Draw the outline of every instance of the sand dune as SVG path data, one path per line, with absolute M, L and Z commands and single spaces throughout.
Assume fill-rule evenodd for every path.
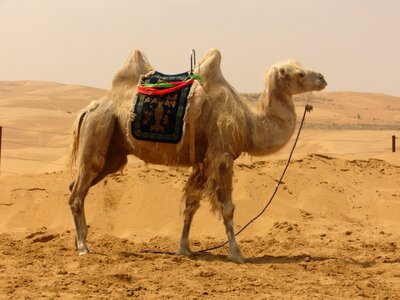
M 75 86 L 58 83 L 35 81 L 0 81 L 0 126 L 3 126 L 2 169 L 3 174 L 13 174 L 40 173 L 46 171 L 58 171 L 64 169 L 65 157 L 70 140 L 70 128 L 77 112 L 91 101 L 105 94 L 104 90 L 89 87 Z M 381 94 L 357 93 L 348 92 L 346 93 L 318 93 L 297 97 L 295 101 L 299 119 L 304 111 L 304 103 L 308 102 L 314 106 L 314 111 L 307 115 L 305 129 L 302 135 L 303 139 L 296 152 L 300 155 L 322 151 L 334 155 L 343 155 L 347 153 L 365 154 L 369 156 L 381 158 L 391 151 L 391 136 L 400 130 L 400 119 L 398 115 L 400 108 L 400 98 Z M 254 108 L 258 94 L 242 94 L 247 101 Z M 276 154 L 280 158 L 287 157 L 288 149 Z M 13 128 L 27 129 L 35 131 L 18 130 Z
M 287 176 L 272 205 L 266 213 L 239 236 L 239 241 L 248 263 L 238 266 L 226 260 L 226 249 L 200 254 L 193 259 L 160 254 L 143 253 L 142 250 L 175 251 L 182 224 L 180 196 L 183 183 L 189 172 L 156 166 L 147 167 L 139 162 L 131 162 L 123 174 L 114 175 L 91 190 L 86 201 L 87 218 L 90 225 L 89 243 L 98 254 L 80 257 L 75 254 L 73 243 L 73 223 L 67 203 L 67 187 L 71 176 L 63 172 L 48 174 L 3 177 L 0 181 L 0 245 L 1 267 L 8 275 L 0 275 L 0 291 L 11 298 L 27 296 L 38 297 L 103 297 L 122 298 L 130 296 L 157 298 L 184 298 L 209 296 L 222 299 L 259 298 L 359 298 L 364 297 L 396 299 L 400 296 L 399 266 L 400 262 L 399 224 L 400 216 L 400 168 L 380 160 L 345 160 L 316 155 L 311 155 L 292 162 Z M 237 207 L 235 221 L 238 229 L 259 212 L 272 192 L 285 161 L 264 161 L 250 163 L 239 162 L 235 169 L 234 199 Z M 225 240 L 223 225 L 204 202 L 194 220 L 192 235 L 193 248 L 197 250 L 218 244 Z
M 57 83 L 34 81 L 0 81 L 0 126 L 3 126 L 2 169 L 3 174 L 12 174 L 39 173 L 44 171 L 59 170 L 65 169 L 64 159 L 70 139 L 69 132 L 77 111 L 88 104 L 92 100 L 96 99 L 104 94 L 104 90 L 94 88 L 68 85 Z
M 98 254 L 77 257 L 73 243 L 73 222 L 67 202 L 69 184 L 73 175 L 65 170 L 64 161 L 70 137 L 67 133 L 77 111 L 105 92 L 99 89 L 44 82 L 19 81 L 15 82 L 0 82 L 0 126 L 4 126 L 0 186 L 0 294 L 5 298 L 41 297 L 84 298 L 124 298 L 133 296 L 156 299 L 174 298 L 263 299 L 338 299 L 369 298 L 400 299 L 400 153 L 391 153 L 391 135 L 399 133 L 400 98 L 376 94 L 354 93 L 317 93 L 309 100 L 315 111 L 307 116 L 306 125 L 284 181 L 274 201 L 267 212 L 238 237 L 248 263 L 239 266 L 226 260 L 226 248 L 201 254 L 191 259 L 163 254 L 143 253 L 141 250 L 174 251 L 177 247 L 182 224 L 181 190 L 190 170 L 147 165 L 132 157 L 122 173 L 113 175 L 90 190 L 85 206 L 90 227 L 89 243 Z M 283 169 L 291 144 L 277 154 L 264 158 L 240 157 L 235 167 L 234 196 L 236 205 L 235 224 L 238 229 L 259 212 L 269 198 Z M 225 241 L 224 227 L 205 201 L 195 217 L 191 235 L 194 249 L 198 250 Z M 296 100 L 299 116 L 309 96 L 305 96 Z M 253 107 L 255 94 L 244 94 Z

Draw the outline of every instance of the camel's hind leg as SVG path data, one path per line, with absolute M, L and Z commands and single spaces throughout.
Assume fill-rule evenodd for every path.
M 84 201 L 88 191 L 93 182 L 103 169 L 106 163 L 106 157 L 108 150 L 110 141 L 114 131 L 116 121 L 113 108 L 112 103 L 108 102 L 102 102 L 95 110 L 88 112 L 80 128 L 79 145 L 78 168 L 76 178 L 71 186 L 71 193 L 69 199 L 69 203 L 74 220 L 76 231 L 76 243 L 79 254 L 86 254 L 90 251 L 86 243 L 87 228 L 84 210 Z
M 184 224 L 183 228 L 180 242 L 180 246 L 176 253 L 179 255 L 183 255 L 190 256 L 193 254 L 190 249 L 189 244 L 189 234 L 194 214 L 200 206 L 201 192 L 203 188 L 204 182 L 204 175 L 203 164 L 199 163 L 193 167 L 193 171 L 188 180 L 185 186 L 183 199 L 185 203 L 184 218 Z
M 218 208 L 222 216 L 224 223 L 229 244 L 229 259 L 237 263 L 245 263 L 236 241 L 233 224 L 234 204 L 232 203 L 233 177 L 233 159 L 230 155 L 226 154 L 213 157 L 210 161 L 207 172 L 209 176 L 209 184 L 212 185 L 208 187 L 210 190 L 212 203 L 215 208 Z
M 103 168 L 100 172 L 94 172 L 84 173 L 77 177 L 76 181 L 79 186 L 76 186 L 75 182 L 70 186 L 73 191 L 71 194 L 70 201 L 71 208 L 74 218 L 77 235 L 77 247 L 79 254 L 85 254 L 91 251 L 86 244 L 87 230 L 86 220 L 84 210 L 84 199 L 90 187 L 96 184 L 109 174 L 117 172 L 127 163 L 127 159 L 126 155 L 119 154 L 115 149 L 111 150 L 112 145 L 110 145 Z M 77 189 L 74 189 L 75 185 Z
M 94 186 L 107 176 L 107 175 L 115 173 L 121 170 L 126 165 L 127 161 L 127 155 L 124 150 L 118 148 L 115 144 L 111 143 L 109 147 L 105 161 L 105 165 L 92 181 L 90 186 Z M 69 184 L 69 189 L 71 192 L 75 184 L 75 180 Z
M 127 153 L 123 150 L 119 148 L 118 147 L 115 143 L 111 142 L 107 154 L 104 167 L 103 168 L 94 179 L 92 182 L 92 186 L 96 184 L 106 177 L 107 175 L 115 173 L 121 170 L 126 165 L 127 161 Z
M 85 254 L 90 252 L 90 251 L 86 243 L 87 232 L 87 228 L 85 215 L 84 210 L 84 201 L 90 186 L 91 181 L 96 177 L 96 173 L 90 170 L 83 170 L 77 177 L 73 186 L 69 199 L 69 203 L 74 220 L 76 232 L 76 244 L 79 255 Z M 81 167 L 85 168 L 84 166 Z

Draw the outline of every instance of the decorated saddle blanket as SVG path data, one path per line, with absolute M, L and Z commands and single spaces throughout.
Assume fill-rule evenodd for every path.
M 138 87 L 134 109 L 134 118 L 131 124 L 131 130 L 132 134 L 136 139 L 156 142 L 175 143 L 179 143 L 183 132 L 184 120 L 189 93 L 195 77 L 187 72 L 185 73 L 173 75 L 167 75 L 157 72 L 155 72 L 148 76 L 142 77 Z

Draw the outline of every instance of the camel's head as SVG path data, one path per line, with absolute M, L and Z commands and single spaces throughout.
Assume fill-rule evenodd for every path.
M 321 73 L 310 70 L 305 69 L 296 61 L 291 60 L 284 63 L 272 66 L 267 73 L 266 78 L 266 85 L 270 87 L 276 87 L 292 95 L 306 92 L 315 91 L 319 91 L 323 89 L 327 86 L 327 82 L 325 81 L 324 77 Z

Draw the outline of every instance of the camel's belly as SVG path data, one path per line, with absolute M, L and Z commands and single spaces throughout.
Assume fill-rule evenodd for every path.
M 162 143 L 133 140 L 132 145 L 131 154 L 148 163 L 155 164 L 163 165 L 186 166 L 191 166 L 192 164 L 190 160 L 189 145 L 183 141 L 183 144 L 176 144 Z

